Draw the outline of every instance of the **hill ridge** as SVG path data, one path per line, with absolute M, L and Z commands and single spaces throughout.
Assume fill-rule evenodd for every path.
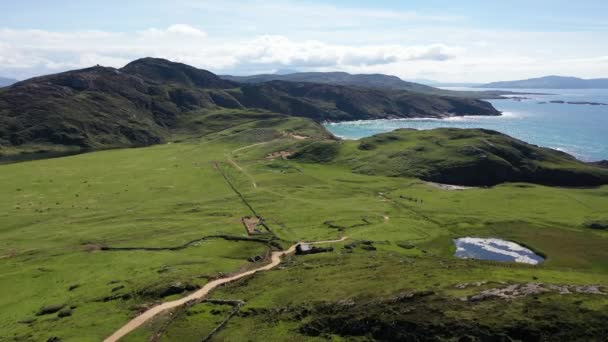
M 540 89 L 608 89 L 608 78 L 585 79 L 571 76 L 561 76 L 552 75 L 548 76 L 519 80 L 494 82 L 478 86 L 478 88 L 517 88 Z
M 0 90 L 0 153 L 4 155 L 60 148 L 93 149 L 149 145 L 166 141 L 178 130 L 205 131 L 205 127 L 191 125 L 192 121 L 211 113 L 224 110 L 241 111 L 261 110 L 291 116 L 306 117 L 316 122 L 417 117 L 445 117 L 463 115 L 501 115 L 490 103 L 474 99 L 434 96 L 411 92 L 315 83 L 275 81 L 257 84 L 241 84 L 220 78 L 211 72 L 183 64 L 155 58 L 144 58 L 132 62 L 120 69 L 98 66 L 29 79 Z M 211 127 L 216 122 L 204 122 Z M 224 120 L 220 115 L 215 120 Z

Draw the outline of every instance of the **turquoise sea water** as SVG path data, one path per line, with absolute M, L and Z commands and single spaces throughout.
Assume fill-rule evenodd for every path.
M 371 120 L 325 124 L 334 135 L 347 139 L 356 139 L 401 128 L 430 129 L 441 127 L 470 128 L 484 128 L 496 130 L 533 144 L 556 149 L 569 153 L 584 161 L 592 161 L 608 159 L 608 106 L 603 106 L 539 103 L 558 100 L 608 103 L 608 89 L 563 90 L 547 89 L 522 90 L 518 89 L 502 89 L 522 92 L 549 93 L 555 95 L 520 95 L 529 99 L 518 101 L 510 99 L 489 101 L 504 115 L 497 117 L 469 116 L 444 119 L 417 119 Z M 457 90 L 479 90 L 468 88 L 445 88 Z

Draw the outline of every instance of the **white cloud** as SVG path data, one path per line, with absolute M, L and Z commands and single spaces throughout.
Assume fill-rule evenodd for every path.
M 591 78 L 608 76 L 608 45 L 604 44 L 606 32 L 601 23 L 589 24 L 589 18 L 573 17 L 572 30 L 548 31 L 521 29 L 507 16 L 504 22 L 490 24 L 477 18 L 481 13 L 470 13 L 471 17 L 454 15 L 445 9 L 430 6 L 414 11 L 402 9 L 413 7 L 403 3 L 382 5 L 360 2 L 356 5 L 334 4 L 317 0 L 172 0 L 154 8 L 164 14 L 162 18 L 148 16 L 156 21 L 166 19 L 165 26 L 128 32 L 16 30 L 0 28 L 0 75 L 21 78 L 43 73 L 54 72 L 97 64 L 119 67 L 127 61 L 146 56 L 168 58 L 220 73 L 248 73 L 273 72 L 278 69 L 296 69 L 304 71 L 330 71 L 339 70 L 362 73 L 375 72 L 391 74 L 406 78 L 429 78 L 445 81 L 463 81 L 480 82 L 533 77 L 549 74 L 570 75 Z M 546 17 L 535 15 L 535 22 Z M 553 27 L 540 24 L 536 27 Z
M 0 30 L 0 74 L 28 77 L 34 74 L 86 67 L 97 64 L 119 67 L 134 59 L 149 56 L 166 58 L 214 70 L 269 70 L 280 67 L 319 68 L 335 68 L 366 67 L 391 64 L 409 61 L 443 61 L 454 58 L 462 49 L 439 44 L 432 44 L 427 46 L 381 45 L 355 46 L 332 44 L 314 40 L 295 41 L 283 36 L 265 35 L 242 41 L 222 42 L 218 39 L 210 39 L 203 31 L 191 26 L 179 24 L 163 29 L 151 28 L 131 33 L 88 31 L 66 33 L 37 30 Z
M 392 29 L 375 29 L 368 32 L 346 31 L 333 32 L 316 39 L 298 39 L 298 34 L 272 35 L 258 35 L 248 31 L 246 36 L 229 38 L 216 32 L 208 33 L 192 25 L 176 24 L 163 28 L 152 28 L 131 32 L 80 31 L 62 32 L 31 30 L 0 29 L 0 75 L 21 79 L 42 74 L 86 67 L 97 64 L 120 67 L 132 60 L 146 56 L 166 58 L 220 73 L 246 74 L 272 72 L 281 69 L 295 69 L 303 71 L 344 71 L 356 73 L 384 73 L 406 78 L 425 78 L 446 81 L 463 81 L 478 82 L 535 77 L 549 74 L 570 75 L 591 78 L 608 76 L 608 47 L 597 43 L 604 38 L 599 32 L 528 32 L 469 29 L 462 27 L 441 27 Z M 381 12 L 366 14 L 357 12 L 357 15 L 375 18 L 393 15 L 408 16 L 403 13 L 393 14 Z M 305 15 L 326 15 L 313 11 Z
M 138 38 L 151 38 L 153 39 L 176 38 L 203 39 L 207 37 L 207 33 L 199 29 L 189 25 L 181 24 L 174 24 L 165 29 L 150 28 L 137 32 Z
M 282 36 L 262 36 L 247 43 L 234 55 L 238 63 L 244 64 L 275 65 L 295 67 L 365 66 L 390 64 L 399 62 L 417 60 L 426 60 L 441 61 L 453 58 L 459 49 L 437 44 L 426 46 L 403 46 L 397 45 L 355 46 L 334 45 L 312 40 L 301 42 L 294 41 Z
M 188 25 L 182 24 L 176 24 L 168 27 L 166 31 L 171 34 L 179 34 L 192 36 L 201 38 L 205 38 L 207 35 L 206 33 L 194 27 Z

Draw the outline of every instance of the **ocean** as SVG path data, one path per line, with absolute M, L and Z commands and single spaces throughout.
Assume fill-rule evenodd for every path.
M 553 94 L 551 95 L 517 95 L 526 98 L 521 100 L 511 99 L 489 100 L 503 115 L 499 117 L 469 116 L 440 119 L 415 119 L 369 120 L 335 123 L 329 123 L 324 126 L 335 135 L 345 139 L 357 139 L 401 128 L 428 129 L 443 127 L 466 128 L 486 128 L 501 132 L 530 143 L 563 151 L 585 161 L 608 160 L 608 106 L 549 103 L 549 101 L 586 102 L 608 103 L 608 89 L 569 89 L 565 90 L 547 89 L 498 89 L 522 92 Z M 481 90 L 473 88 L 444 88 L 454 90 Z

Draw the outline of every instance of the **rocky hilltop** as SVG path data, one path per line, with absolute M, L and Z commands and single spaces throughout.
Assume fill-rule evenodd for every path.
M 608 184 L 608 170 L 578 160 L 572 156 L 562 152 L 529 144 L 495 131 L 483 129 L 465 129 L 441 128 L 432 130 L 401 129 L 391 132 L 376 135 L 356 141 L 333 142 L 333 141 L 321 142 L 309 145 L 296 152 L 290 157 L 304 161 L 341 164 L 347 166 L 357 173 L 401 177 L 414 177 L 433 182 L 471 186 L 490 186 L 507 182 L 522 182 L 562 186 L 593 186 Z
M 260 109 L 288 115 L 312 118 L 317 122 L 326 121 L 387 118 L 429 117 L 439 118 L 460 115 L 501 115 L 489 103 L 480 100 L 427 95 L 405 91 L 386 90 L 336 85 L 277 81 L 254 84 L 244 84 L 222 79 L 213 73 L 186 65 L 161 59 L 145 58 L 133 62 L 121 69 L 117 69 L 99 66 L 29 79 L 0 90 L 0 149 L 5 154 L 23 151 L 28 146 L 43 150 L 65 147 L 79 149 L 138 146 L 161 143 L 188 118 L 223 109 L 241 110 L 248 109 Z

